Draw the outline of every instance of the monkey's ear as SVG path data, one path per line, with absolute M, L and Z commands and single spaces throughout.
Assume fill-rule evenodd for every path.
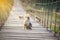
M 19 19 L 21 19 L 21 16 L 18 16 Z

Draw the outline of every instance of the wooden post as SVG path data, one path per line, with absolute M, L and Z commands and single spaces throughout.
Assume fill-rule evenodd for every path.
M 57 14 L 57 10 L 55 10 L 55 23 L 54 32 L 55 32 L 54 36 L 56 36 L 56 26 Z M 57 7 L 57 2 L 56 4 L 56 9 Z
M 48 26 L 49 20 L 49 9 L 46 11 L 48 11 L 47 16 L 47 31 L 48 29 L 49 24 Z M 48 1 L 47 2 L 47 6 L 49 6 Z
M 52 15 L 53 11 L 53 3 L 51 5 L 51 10 L 50 14 L 51 12 L 50 19 L 50 30 L 52 27 L 52 21 L 53 13 Z M 53 0 L 51 1 L 53 2 Z

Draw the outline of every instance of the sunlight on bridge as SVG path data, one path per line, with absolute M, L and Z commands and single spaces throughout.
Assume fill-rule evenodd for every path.
M 13 5 L 13 0 L 0 0 L 0 27 L 2 23 L 4 23 L 8 16 L 11 9 Z

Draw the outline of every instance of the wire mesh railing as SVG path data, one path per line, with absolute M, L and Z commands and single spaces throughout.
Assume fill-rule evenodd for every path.
M 57 34 L 59 38 L 60 34 L 60 20 L 59 22 L 60 18 L 59 19 L 60 15 L 60 4 L 59 6 L 60 2 L 60 1 L 53 2 L 53 0 L 52 1 L 51 3 L 48 3 L 48 0 L 47 3 L 42 2 L 41 4 L 40 2 L 38 7 L 42 5 L 43 9 L 43 15 L 46 15 L 42 17 L 42 25 L 44 26 L 48 26 L 45 28 L 50 29 L 48 30 L 54 32 L 54 36 L 57 36 Z M 36 5 L 37 5 L 37 4 L 36 3 Z M 36 7 L 35 6 L 35 8 L 36 8 Z M 46 11 L 48 12 L 45 12 Z

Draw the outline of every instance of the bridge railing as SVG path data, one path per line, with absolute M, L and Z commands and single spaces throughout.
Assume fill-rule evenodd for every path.
M 44 9 L 42 9 L 43 10 L 43 13 L 41 13 L 43 16 L 42 16 L 42 25 L 47 27 L 46 27 L 50 31 L 54 32 L 54 36 L 56 36 L 59 37 L 60 34 L 60 21 L 59 20 L 60 20 L 59 16 L 60 17 L 59 5 L 58 5 L 58 2 L 54 2 L 55 3 L 47 4 L 47 5 L 44 5 L 44 8 L 48 9 L 45 11 Z M 54 4 L 53 6 L 52 4 Z M 45 8 L 48 7 L 48 8 Z M 49 7 L 49 6 L 51 6 Z M 60 2 L 59 2 L 60 3 Z M 55 6 L 55 7 L 54 6 Z M 46 11 L 47 11 L 47 12 Z M 57 35 L 58 35 L 58 36 Z

